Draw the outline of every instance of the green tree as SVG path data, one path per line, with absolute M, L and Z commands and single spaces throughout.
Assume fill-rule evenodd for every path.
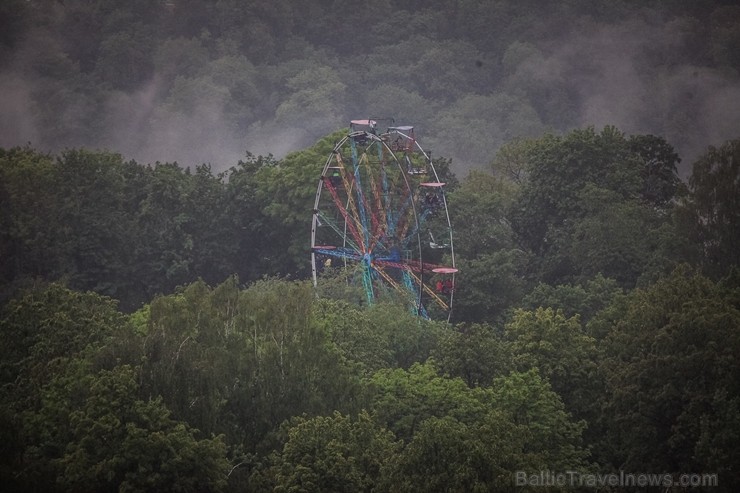
M 369 376 L 383 368 L 409 368 L 412 364 L 424 362 L 433 351 L 437 350 L 438 342 L 448 330 L 447 326 L 441 323 L 421 319 L 410 312 L 406 306 L 384 303 L 362 308 L 330 300 L 323 300 L 315 304 L 315 318 L 318 324 L 324 327 L 332 342 L 346 359 L 356 364 L 363 376 Z
M 681 188 L 681 182 L 677 174 L 677 166 L 681 160 L 675 150 L 664 138 L 652 135 L 638 135 L 630 137 L 629 142 L 632 151 L 642 159 L 643 163 L 642 177 L 643 181 L 642 200 L 661 206 L 667 205 Z
M 29 434 L 38 440 L 26 450 L 31 463 L 48 460 L 52 469 L 58 473 L 57 482 L 62 491 L 159 491 L 166 487 L 190 492 L 203 491 L 222 491 L 226 484 L 226 475 L 229 466 L 225 456 L 226 450 L 222 437 L 199 439 L 187 425 L 172 420 L 160 399 L 142 400 L 137 396 L 138 376 L 134 368 L 124 365 L 95 374 L 83 371 L 58 375 L 42 392 L 43 406 L 29 418 Z M 28 482 L 35 482 L 37 478 L 27 477 Z M 33 470 L 23 472 L 30 475 Z
M 169 81 L 174 79 L 178 74 L 185 77 L 194 76 L 199 73 L 208 62 L 208 52 L 201 38 L 188 38 L 176 37 L 167 39 L 160 44 L 153 56 L 154 67 L 157 71 L 158 75 Z
M 703 251 L 704 263 L 709 274 L 718 277 L 726 274 L 732 266 L 740 265 L 740 254 L 737 247 L 740 241 L 740 180 L 740 139 L 728 141 L 718 148 L 712 147 L 694 163 L 692 173 L 689 179 L 690 196 L 684 206 L 685 219 L 688 223 L 690 234 L 696 238 Z
M 532 291 L 523 298 L 521 308 L 532 311 L 538 308 L 552 308 L 562 312 L 567 317 L 578 315 L 583 324 L 587 324 L 597 313 L 611 304 L 617 296 L 623 293 L 614 280 L 606 278 L 600 274 L 580 284 L 563 284 L 554 286 L 540 282 Z
M 239 289 L 234 278 L 212 289 L 202 282 L 193 283 L 175 294 L 152 301 L 143 342 L 144 352 L 142 386 L 149 395 L 161 395 L 176 419 L 184 421 L 206 433 L 224 433 L 231 444 L 253 452 L 267 435 L 286 419 L 301 413 L 316 415 L 334 410 L 353 411 L 359 393 L 358 382 L 349 372 L 321 326 L 312 319 L 313 292 L 307 283 L 267 280 L 257 282 L 244 291 Z
M 345 113 L 343 109 L 347 98 L 347 86 L 342 80 L 340 74 L 332 67 L 316 62 L 288 79 L 286 84 L 290 95 L 276 109 L 276 120 L 283 125 L 298 129 L 299 128 L 313 127 L 321 132 L 331 131 L 336 121 L 342 121 Z M 296 118 L 300 118 L 300 124 L 294 123 Z
M 330 416 L 319 416 L 312 418 L 296 417 L 282 425 L 281 434 L 285 436 L 282 448 L 272 456 L 273 464 L 270 471 L 276 492 L 298 491 L 313 492 L 363 492 L 378 491 L 384 471 L 394 460 L 400 446 L 392 433 L 378 425 L 368 413 L 363 411 L 354 419 L 336 412 Z
M 270 219 L 263 211 L 265 205 L 259 195 L 260 187 L 257 176 L 261 169 L 277 165 L 272 156 L 256 156 L 248 152 L 245 158 L 227 172 L 228 179 L 224 193 L 224 215 L 232 221 L 228 232 L 221 231 L 221 239 L 224 234 L 233 239 L 237 256 L 231 260 L 232 269 L 243 282 L 255 281 L 276 267 L 270 260 L 275 243 L 276 232 Z
M 448 330 L 443 333 L 437 346 L 433 351 L 431 355 L 442 374 L 452 378 L 461 378 L 469 387 L 484 386 L 490 386 L 494 378 L 508 374 L 512 367 L 511 355 L 506 346 L 500 331 L 488 325 L 482 324 L 475 324 L 465 325 L 461 324 L 456 326 L 454 330 Z
M 513 372 L 507 376 L 496 378 L 490 390 L 492 394 L 492 406 L 501 411 L 517 426 L 522 443 L 514 458 L 518 470 L 552 470 L 561 471 L 585 469 L 588 452 L 582 445 L 582 433 L 586 425 L 585 421 L 575 421 L 565 407 L 561 399 L 552 389 L 547 380 L 541 377 L 537 369 L 533 368 L 525 372 Z
M 598 352 L 595 339 L 584 332 L 578 315 L 568 318 L 560 310 L 556 311 L 551 308 L 539 308 L 534 311 L 516 310 L 511 321 L 506 325 L 504 336 L 508 342 L 515 369 L 524 372 L 536 367 L 541 376 L 549 382 L 552 388 L 562 399 L 566 409 L 579 419 L 590 419 L 593 415 L 593 405 L 598 399 L 602 385 L 596 373 Z
M 422 422 L 410 443 L 405 447 L 395 463 L 389 467 L 389 490 L 405 492 L 426 491 L 470 492 L 502 491 L 512 486 L 513 471 L 510 469 L 520 451 L 521 441 L 508 417 L 496 411 L 491 411 L 475 423 L 466 423 L 448 416 L 431 417 Z
M 95 65 L 95 73 L 103 83 L 114 89 L 129 90 L 136 88 L 152 76 L 154 66 L 152 58 L 153 43 L 151 30 L 139 22 L 128 25 L 126 29 L 116 33 L 109 34 L 100 41 L 98 54 Z
M 52 220 L 56 213 L 57 208 L 54 192 L 56 188 L 55 172 L 52 157 L 37 152 L 30 148 L 15 148 L 7 150 L 0 149 L 0 256 L 4 259 L 0 264 L 0 278 L 5 286 L 24 277 L 53 277 L 60 269 L 61 256 L 57 250 L 61 224 Z M 4 298 L 11 293 L 2 293 Z
M 737 460 L 737 450 L 724 439 L 738 434 L 737 419 L 726 419 L 738 402 L 738 366 L 740 314 L 737 289 L 716 284 L 687 268 L 682 268 L 647 288 L 633 291 L 612 310 L 603 313 L 612 327 L 603 344 L 605 357 L 600 365 L 609 396 L 604 403 L 604 418 L 608 433 L 604 437 L 603 450 L 610 464 L 625 470 L 704 471 L 719 471 L 719 484 L 738 485 L 738 477 L 732 466 Z
M 129 240 L 133 232 L 133 216 L 128 213 L 127 198 L 124 194 L 124 169 L 135 164 L 124 162 L 120 154 L 105 152 L 97 152 L 80 149 L 66 150 L 58 159 L 55 174 L 58 181 L 56 195 L 58 206 L 55 219 L 64 225 L 58 241 L 63 270 L 61 274 L 68 276 L 71 287 L 84 290 L 91 290 L 115 297 L 126 296 L 127 282 L 126 269 L 134 260 L 131 256 L 131 250 L 122 248 Z
M 519 300 L 526 289 L 523 274 L 529 255 L 518 246 L 507 216 L 508 209 L 514 196 L 515 187 L 509 182 L 486 173 L 473 171 L 469 174 L 459 187 L 449 195 L 450 214 L 453 219 L 455 246 L 460 272 L 456 279 L 454 320 L 470 322 L 497 322 L 502 320 L 507 309 Z
M 565 409 L 561 400 L 535 370 L 524 373 L 513 373 L 494 379 L 490 388 L 469 388 L 461 379 L 440 377 L 431 363 L 413 365 L 409 370 L 381 370 L 371 380 L 374 392 L 373 409 L 381 423 L 385 423 L 405 444 L 395 465 L 388 473 L 394 487 L 400 491 L 437 490 L 448 487 L 451 491 L 491 491 L 513 483 L 514 473 L 519 470 L 584 470 L 587 451 L 583 448 L 581 436 L 585 423 L 574 421 Z
M 541 264 L 542 276 L 547 279 L 581 283 L 599 274 L 612 279 L 621 287 L 632 287 L 636 284 L 650 282 L 663 273 L 670 271 L 681 258 L 681 246 L 684 240 L 680 238 L 674 222 L 665 214 L 634 200 L 621 201 L 612 193 L 588 185 L 579 196 L 584 208 L 584 217 L 566 220 L 562 228 L 552 234 L 552 246 L 550 254 Z
M 11 300 L 3 307 L 0 323 L 1 332 L 6 340 L 1 352 L 0 363 L 3 391 L 6 403 L 22 409 L 37 404 L 39 389 L 61 371 L 71 358 L 89 355 L 109 341 L 113 333 L 124 330 L 125 318 L 116 309 L 115 301 L 93 293 L 83 293 L 72 291 L 59 284 L 40 284 Z
M 433 126 L 434 136 L 427 139 L 429 146 L 436 148 L 444 147 L 447 154 L 472 166 L 482 166 L 490 162 L 492 151 L 506 142 L 518 137 L 530 137 L 541 134 L 545 129 L 536 112 L 528 102 L 520 98 L 503 93 L 496 93 L 488 96 L 473 94 L 464 95 L 439 112 Z
M 529 163 L 527 180 L 521 188 L 509 215 L 513 228 L 527 247 L 537 253 L 546 252 L 553 233 L 566 219 L 574 219 L 583 215 L 583 206 L 579 196 L 585 186 L 589 185 L 615 192 L 622 199 L 636 196 L 640 188 L 640 161 L 630 153 L 624 135 L 613 127 L 606 127 L 599 134 L 592 128 L 574 131 L 562 137 L 547 135 L 532 144 L 526 153 Z
M 74 292 L 58 284 L 40 285 L 31 287 L 3 305 L 0 315 L 0 332 L 5 340 L 0 351 L 0 437 L 4 446 L 0 450 L 0 478 L 12 489 L 14 484 L 21 491 L 37 480 L 42 483 L 41 489 L 53 488 L 55 475 L 49 464 L 46 455 L 37 461 L 26 456 L 38 448 L 56 450 L 64 447 L 59 444 L 33 442 L 27 432 L 33 413 L 42 406 L 44 389 L 78 359 L 90 358 L 105 345 L 110 343 L 113 333 L 125 331 L 125 319 L 116 309 L 114 301 L 95 294 Z
M 379 421 L 390 429 L 398 437 L 407 442 L 413 437 L 419 425 L 430 417 L 448 417 L 467 423 L 473 422 L 485 414 L 490 403 L 483 388 L 470 389 L 460 378 L 448 378 L 439 376 L 433 362 L 421 363 L 416 363 L 407 370 L 399 369 L 389 369 L 381 370 L 371 377 L 370 382 L 373 394 L 372 410 L 376 413 Z
M 592 128 L 574 131 L 562 137 L 549 135 L 523 146 L 518 161 L 525 160 L 526 179 L 517 189 L 517 195 L 507 216 L 520 244 L 535 254 L 530 271 L 535 278 L 551 284 L 582 282 L 600 273 L 619 282 L 621 286 L 632 287 L 639 281 L 648 281 L 671 269 L 681 259 L 684 248 L 675 248 L 682 244 L 671 214 L 669 201 L 677 188 L 675 170 L 677 157 L 670 146 L 662 139 L 650 136 L 639 136 L 628 139 L 614 127 L 605 127 L 599 134 Z
M 325 162 L 337 141 L 345 135 L 347 131 L 338 131 L 323 138 L 310 147 L 302 151 L 291 153 L 274 166 L 267 166 L 260 169 L 256 176 L 258 185 L 257 198 L 268 221 L 264 230 L 269 248 L 262 254 L 267 273 L 303 277 L 308 274 L 310 262 L 308 262 L 310 246 L 309 236 L 313 205 L 317 185 Z M 283 245 L 277 250 L 273 245 Z

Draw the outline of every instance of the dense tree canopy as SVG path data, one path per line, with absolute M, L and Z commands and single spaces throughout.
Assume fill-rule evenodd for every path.
M 167 162 L 144 166 L 107 151 L 71 149 L 56 157 L 26 147 L 2 150 L 3 305 L 0 329 L 8 341 L 2 351 L 2 475 L 14 489 L 151 491 L 176 486 L 184 491 L 265 490 L 430 490 L 489 491 L 512 486 L 517 471 L 600 470 L 710 471 L 729 485 L 738 484 L 734 470 L 737 403 L 737 266 L 732 255 L 718 257 L 715 250 L 731 242 L 733 197 L 714 173 L 732 173 L 732 143 L 699 159 L 687 188 L 676 179 L 675 155 L 664 140 L 650 136 L 628 137 L 608 126 L 510 143 L 494 161 L 495 174 L 475 171 L 458 184 L 442 159 L 440 168 L 453 187 L 448 199 L 456 225 L 461 288 L 453 325 L 420 319 L 399 304 L 363 306 L 352 287 L 331 277 L 314 289 L 303 280 L 257 279 L 265 274 L 304 276 L 309 214 L 299 213 L 310 206 L 317 170 L 337 133 L 283 160 L 249 154 L 226 173 L 214 175 L 206 164 L 192 171 Z M 545 231 L 523 226 L 547 222 Z M 654 148 L 663 157 L 645 158 Z
M 6 491 L 234 491 L 573 491 L 566 485 L 520 485 L 517 480 L 542 473 L 615 474 L 624 473 L 691 474 L 714 492 L 737 492 L 740 430 L 740 145 L 736 107 L 740 54 L 740 10 L 731 2 L 487 1 L 277 1 L 9 0 L 0 4 L 0 382 L 0 483 Z M 372 116 L 414 124 L 446 188 L 456 258 L 455 303 L 449 320 L 427 320 L 392 298 L 367 307 L 362 290 L 332 264 L 315 288 L 310 282 L 309 237 L 317 181 L 347 119 Z

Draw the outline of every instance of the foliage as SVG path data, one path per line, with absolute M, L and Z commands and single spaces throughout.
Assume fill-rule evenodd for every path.
M 311 292 L 306 284 L 277 281 L 261 281 L 241 292 L 233 279 L 211 290 L 203 282 L 192 284 L 178 294 L 157 299 L 152 303 L 149 329 L 144 341 L 143 389 L 151 395 L 161 395 L 175 417 L 192 424 L 204 432 L 224 433 L 237 445 L 253 451 L 272 429 L 299 411 L 314 414 L 350 406 L 357 385 L 342 363 L 337 352 L 328 342 L 326 333 L 316 326 L 311 317 Z M 333 374 L 332 381 L 323 379 L 326 374 Z
M 610 441 L 611 463 L 620 467 L 673 471 L 714 470 L 729 483 L 737 484 L 736 473 L 720 464 L 729 464 L 736 452 L 734 447 L 728 447 L 723 437 L 735 436 L 738 432 L 736 419 L 727 419 L 727 412 L 735 406 L 738 398 L 738 328 L 740 324 L 737 290 L 724 288 L 687 268 L 682 268 L 648 288 L 635 290 L 621 306 L 621 316 L 613 319 L 612 328 L 604 343 L 605 358 L 601 365 L 610 396 L 605 403 L 603 415 L 609 429 L 604 441 Z
M 400 491 L 434 490 L 448 487 L 454 491 L 485 491 L 512 484 L 514 471 L 546 467 L 582 468 L 587 454 L 581 445 L 581 433 L 585 423 L 572 421 L 559 398 L 539 376 L 536 371 L 513 373 L 494 379 L 490 388 L 468 388 L 461 379 L 438 376 L 432 364 L 413 365 L 409 370 L 385 370 L 377 373 L 372 380 L 376 395 L 373 407 L 380 421 L 407 443 L 388 473 Z
M 252 281 L 263 274 L 261 258 L 272 246 L 255 238 L 270 239 L 265 233 L 272 225 L 261 219 L 256 190 L 256 170 L 273 165 L 270 158 L 247 156 L 247 160 L 232 170 L 233 183 L 226 184 L 224 176 L 214 176 L 209 165 L 198 166 L 193 173 L 172 163 L 157 163 L 152 167 L 124 161 L 120 155 L 104 151 L 68 150 L 53 162 L 50 157 L 26 148 L 0 152 L 1 193 L 3 230 L 0 241 L 4 261 L 0 270 L 4 283 L 18 283 L 30 277 L 64 281 L 71 287 L 83 290 L 89 289 L 119 299 L 126 310 L 135 309 L 156 294 L 172 292 L 176 286 L 201 278 L 211 283 L 221 282 L 234 272 Z
M 566 317 L 578 315 L 584 324 L 599 312 L 611 304 L 615 297 L 622 292 L 617 286 L 615 281 L 598 274 L 592 279 L 578 285 L 564 284 L 553 286 L 544 283 L 540 283 L 528 294 L 522 300 L 521 307 L 532 311 L 540 307 L 561 310 Z
M 129 491 L 155 491 L 166 485 L 175 485 L 185 491 L 220 491 L 225 485 L 224 470 L 227 466 L 223 438 L 201 439 L 185 424 L 172 420 L 160 397 L 150 400 L 141 396 L 138 370 L 120 361 L 129 358 L 127 346 L 116 341 L 130 336 L 124 316 L 117 311 L 113 302 L 92 293 L 78 293 L 53 284 L 37 287 L 5 306 L 0 326 L 3 334 L 12 343 L 5 345 L 2 356 L 2 432 L 5 444 L 0 471 L 12 488 L 25 489 L 100 491 L 122 488 Z
M 455 299 L 455 321 L 477 322 L 481 321 L 496 322 L 503 320 L 506 310 L 519 300 L 527 286 L 521 275 L 528 258 L 527 254 L 518 247 L 507 213 L 514 196 L 514 187 L 507 181 L 485 173 L 473 171 L 465 179 L 459 187 L 450 194 L 450 214 L 454 221 L 454 244 L 460 268 Z
M 115 302 L 93 293 L 82 293 L 71 291 L 57 284 L 35 286 L 4 305 L 0 322 L 2 334 L 6 341 L 2 349 L 0 360 L 1 375 L 4 395 L 12 391 L 12 404 L 27 407 L 37 404 L 39 389 L 65 367 L 71 359 L 88 355 L 105 345 L 116 331 L 124 330 L 124 317 L 117 312 Z
M 13 89 L 3 101 L 3 145 L 16 145 L 31 141 L 44 149 L 60 150 L 71 146 L 108 147 L 149 162 L 160 158 L 163 147 L 186 158 L 190 167 L 210 160 L 218 171 L 234 165 L 220 151 L 242 145 L 279 146 L 278 155 L 310 144 L 351 118 L 379 115 L 396 117 L 399 124 L 416 124 L 436 154 L 452 157 L 462 170 L 485 166 L 500 147 L 515 138 L 536 137 L 546 130 L 561 132 L 592 122 L 611 121 L 629 128 L 648 128 L 693 153 L 708 135 L 721 135 L 737 122 L 730 108 L 737 85 L 738 9 L 724 1 L 619 3 L 572 1 L 543 6 L 528 2 L 428 2 L 384 0 L 367 13 L 359 2 L 338 3 L 324 0 L 308 5 L 282 0 L 269 3 L 195 0 L 137 2 L 68 0 L 55 3 L 6 0 L 0 12 L 0 61 L 3 87 Z M 660 202 L 672 184 L 661 174 L 672 166 L 667 159 L 648 193 Z M 193 140 L 219 141 L 203 154 Z M 658 153 L 645 161 L 664 155 L 655 141 L 647 146 Z M 564 33 L 563 26 L 579 26 Z
M 512 490 L 515 471 L 717 471 L 722 491 L 736 491 L 740 421 L 738 316 L 738 139 L 708 149 L 695 160 L 687 185 L 678 178 L 681 159 L 737 121 L 733 108 L 738 69 L 738 8 L 723 2 L 565 2 L 381 1 L 369 9 L 359 2 L 117 1 L 11 2 L 0 5 L 1 144 L 32 141 L 36 144 L 0 150 L 0 305 L 0 480 L 8 491 L 487 491 Z M 392 302 L 366 307 L 340 277 L 324 279 L 315 292 L 308 282 L 308 236 L 316 179 L 348 118 L 393 116 L 398 124 L 413 124 L 446 187 L 456 252 L 455 325 L 419 319 Z M 120 153 L 157 154 L 172 141 L 191 162 L 196 147 L 253 145 L 281 156 L 245 154 L 236 164 L 219 155 L 211 164 L 131 161 Z M 627 135 L 614 126 L 578 128 L 591 120 L 660 131 L 660 135 Z M 598 89 L 606 84 L 623 109 L 604 113 Z M 459 182 L 453 172 L 478 167 Z M 619 97 L 638 86 L 635 98 Z
M 528 150 L 527 158 L 530 162 L 528 176 L 511 210 L 512 225 L 524 244 L 537 253 L 544 253 L 555 229 L 567 219 L 576 219 L 583 216 L 585 205 L 579 196 L 588 185 L 616 193 L 616 199 L 625 199 L 635 196 L 639 188 L 639 162 L 628 152 L 626 139 L 616 128 L 608 127 L 598 134 L 593 128 L 574 131 L 563 137 L 548 135 L 540 139 Z
M 262 168 L 256 177 L 259 188 L 258 200 L 266 217 L 270 219 L 269 228 L 265 233 L 269 235 L 272 243 L 286 246 L 279 251 L 273 250 L 269 252 L 268 269 L 286 275 L 305 276 L 309 270 L 306 260 L 309 250 L 309 237 L 311 214 L 317 184 L 326 159 L 336 143 L 346 132 L 337 131 L 320 140 L 313 146 L 303 151 L 291 153 L 277 165 Z
M 159 491 L 164 488 L 175 488 L 182 491 L 222 491 L 226 484 L 225 476 L 228 466 L 223 438 L 199 439 L 187 425 L 172 420 L 161 399 L 145 401 L 137 398 L 137 375 L 131 367 L 122 364 L 111 371 L 102 371 L 96 374 L 61 376 L 54 380 L 43 393 L 44 404 L 37 414 L 28 418 L 32 427 L 37 423 L 40 428 L 30 432 L 31 436 L 43 437 L 44 443 L 38 448 L 31 446 L 26 453 L 36 461 L 49 460 L 51 468 L 59 474 L 58 484 L 62 490 L 89 491 Z M 60 455 L 47 455 L 52 444 L 57 446 Z
M 520 371 L 527 371 L 534 368 L 549 382 L 552 388 L 562 399 L 568 411 L 581 419 L 593 417 L 592 407 L 601 387 L 596 371 L 598 354 L 595 339 L 584 332 L 577 315 L 567 319 L 563 312 L 547 308 L 539 308 L 534 311 L 516 310 L 512 319 L 506 326 L 504 336 L 509 342 L 509 348 L 515 368 Z
M 682 261 L 683 250 L 673 246 L 681 243 L 681 233 L 672 219 L 671 200 L 678 191 L 676 169 L 677 156 L 666 142 L 653 136 L 634 136 L 628 139 L 614 127 L 605 127 L 599 134 L 593 128 L 573 131 L 563 137 L 548 135 L 516 145 L 514 176 L 520 181 L 507 215 L 518 243 L 536 256 L 530 268 L 534 277 L 550 284 L 581 283 L 599 274 L 614 279 L 623 287 L 633 287 L 639 282 L 650 282 Z M 512 158 L 501 156 L 502 161 L 510 162 Z
M 738 202 L 740 193 L 740 140 L 735 139 L 727 142 L 719 148 L 711 147 L 694 164 L 689 183 L 691 193 L 685 206 L 689 231 L 696 238 L 702 248 L 704 263 L 709 274 L 716 277 L 726 274 L 731 266 L 736 266 L 740 261 L 737 246 L 740 239 L 740 206 Z
M 383 480 L 383 471 L 392 462 L 399 448 L 393 434 L 379 426 L 367 412 L 362 412 L 354 419 L 336 412 L 331 416 L 319 416 L 314 418 L 296 417 L 285 423 L 281 431 L 285 436 L 284 446 L 272 458 L 274 463 L 268 472 L 274 481 L 273 491 L 340 492 L 365 492 L 376 491 Z
M 737 90 L 740 67 L 740 9 L 726 1 L 670 2 L 397 1 L 287 2 L 99 0 L 7 1 L 0 4 L 0 333 L 0 483 L 10 491 L 512 491 L 515 471 L 717 472 L 720 491 L 737 491 L 740 430 L 738 169 Z M 319 172 L 348 119 L 392 116 L 398 125 L 412 124 L 446 186 L 456 258 L 454 325 L 420 319 L 394 303 L 365 306 L 338 275 L 313 289 L 307 280 L 309 224 Z M 246 145 L 278 157 L 232 151 Z
M 500 332 L 493 327 L 482 324 L 461 325 L 456 326 L 456 330 L 449 330 L 444 333 L 433 353 L 432 357 L 441 373 L 452 378 L 461 378 L 469 387 L 484 386 L 490 386 L 494 378 L 506 375 L 512 366 L 511 356 L 506 347 Z
M 487 406 L 486 395 L 482 389 L 469 389 L 461 379 L 450 379 L 439 376 L 432 362 L 421 364 L 414 364 L 408 370 L 398 369 L 388 369 L 377 372 L 371 379 L 374 397 L 372 408 L 377 413 L 378 419 L 400 438 L 407 441 L 413 437 L 417 426 L 429 417 L 449 416 L 459 420 L 469 422 L 485 414 Z
M 447 327 L 439 323 L 423 320 L 408 311 L 408 307 L 389 304 L 380 304 L 364 309 L 329 300 L 322 300 L 315 305 L 315 316 L 317 323 L 324 327 L 332 342 L 345 359 L 357 366 L 357 371 L 367 377 L 384 368 L 409 368 L 412 364 L 424 362 L 437 347 L 439 339 L 447 333 Z
M 521 434 L 522 445 L 516 456 L 520 470 L 543 470 L 548 467 L 556 470 L 585 469 L 588 452 L 582 447 L 581 434 L 586 425 L 586 421 L 575 421 L 564 407 L 563 402 L 551 388 L 546 379 L 542 378 L 535 368 L 524 372 L 513 372 L 508 376 L 496 378 L 491 388 L 494 407 L 503 411 L 518 428 L 517 432 Z

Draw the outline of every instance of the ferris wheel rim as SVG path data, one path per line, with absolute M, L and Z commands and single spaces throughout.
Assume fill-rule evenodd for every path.
M 414 193 L 408 175 L 404 171 L 402 163 L 388 144 L 387 140 L 374 133 L 363 130 L 349 132 L 336 142 L 324 164 L 314 200 L 314 211 L 312 221 L 311 246 L 312 275 L 314 286 L 318 285 L 318 274 L 317 255 L 323 255 L 329 258 L 342 258 L 345 262 L 354 262 L 364 269 L 364 277 L 376 274 L 390 283 L 386 269 L 402 271 L 404 281 L 409 278 L 408 284 L 418 285 L 418 295 L 415 303 L 418 315 L 425 311 L 423 301 L 424 296 L 436 296 L 425 283 L 425 276 L 450 268 L 453 279 L 456 272 L 454 254 L 452 248 L 452 232 L 446 198 L 442 193 L 443 206 L 448 232 L 452 267 L 429 264 L 424 264 L 420 222 Z M 326 179 L 334 161 L 350 140 L 350 148 L 356 144 L 350 139 L 366 139 L 372 143 L 365 147 L 365 152 L 373 145 L 379 145 L 384 153 L 391 158 L 390 162 L 403 180 L 403 186 L 409 197 L 413 221 L 412 235 L 418 264 L 412 264 L 403 259 L 395 259 L 377 257 L 373 258 L 369 252 L 362 248 L 361 241 L 354 245 L 349 244 L 347 230 L 349 221 L 345 215 L 341 246 L 318 244 L 316 239 L 317 227 L 321 225 L 319 211 L 323 193 L 327 192 Z M 418 142 L 414 138 L 414 149 L 424 158 L 438 184 L 439 178 L 431 160 Z M 451 293 L 446 309 L 449 317 L 451 313 L 453 298 Z M 364 237 L 368 236 L 366 223 L 363 230 Z M 356 173 L 358 164 L 353 161 L 352 165 Z M 358 237 L 360 232 L 354 232 Z

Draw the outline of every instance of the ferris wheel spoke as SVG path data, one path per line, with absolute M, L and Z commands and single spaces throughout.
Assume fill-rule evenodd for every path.
M 356 188 L 353 173 L 348 173 L 343 159 L 341 153 L 335 149 L 334 156 L 336 163 L 334 169 L 339 171 L 339 175 L 346 195 L 346 204 L 339 195 L 338 191 L 331 179 L 327 185 L 337 208 L 343 215 L 350 228 L 350 232 L 355 238 L 358 244 L 366 246 L 367 244 L 358 232 L 363 231 L 363 224 L 351 190 Z
M 456 272 L 449 217 L 440 182 L 431 159 L 419 146 L 412 126 L 387 126 L 383 133 L 378 133 L 377 120 L 351 120 L 350 130 L 334 147 L 325 163 L 315 199 L 312 233 L 312 267 L 315 285 L 319 276 L 342 277 L 359 288 L 362 283 L 368 305 L 386 299 L 402 299 L 415 314 L 423 317 L 436 316 L 446 311 L 448 320 L 451 313 L 452 299 L 451 290 L 438 289 L 439 279 Z M 439 254 L 425 248 L 427 233 L 431 239 L 430 248 L 441 248 L 435 241 L 429 228 L 437 228 L 441 234 L 442 220 L 446 220 L 450 240 L 443 242 L 451 267 L 422 261 L 440 258 Z M 443 197 L 432 208 L 426 200 L 430 192 Z M 324 267 L 340 267 L 324 272 Z M 437 218 L 437 208 L 444 213 Z M 421 176 L 431 176 L 428 182 Z M 430 304 L 435 310 L 428 311 Z M 433 255 L 426 259 L 427 252 Z
M 328 225 L 336 234 L 338 239 L 342 239 L 348 245 L 356 251 L 361 251 L 361 250 L 358 244 L 350 238 L 346 236 L 344 232 L 334 220 L 319 210 L 318 215 L 322 222 L 322 224 Z
M 402 271 L 402 276 L 403 282 L 399 282 L 386 272 L 382 266 L 375 264 L 373 266 L 376 272 L 384 279 L 387 284 L 397 292 L 407 294 L 411 299 L 416 310 L 418 310 L 419 305 L 418 300 L 418 291 L 411 281 L 411 277 L 407 275 L 406 271 Z
M 360 184 L 356 183 L 355 177 L 353 173 L 348 173 L 340 153 L 336 153 L 337 164 L 340 170 L 340 174 L 346 195 L 346 207 L 341 200 L 336 204 L 340 209 L 343 208 L 352 219 L 355 227 L 355 231 L 358 235 L 356 240 L 365 247 L 367 246 L 367 241 L 359 235 L 359 231 L 365 231 L 364 220 L 361 213 L 362 209 L 356 205 L 352 190 L 360 190 Z M 353 152 L 353 163 L 356 163 L 355 154 Z
M 363 153 L 360 159 L 359 164 L 360 170 L 364 169 L 367 175 L 365 178 L 369 184 L 371 199 L 363 192 L 362 199 L 362 204 L 365 211 L 366 217 L 369 216 L 370 224 L 368 230 L 369 236 L 368 240 L 369 250 L 371 250 L 372 238 L 376 236 L 379 229 L 379 223 L 376 204 L 377 192 L 375 185 L 375 180 L 373 172 L 373 163 L 370 162 L 367 153 Z
M 353 238 L 355 239 L 358 244 L 364 246 L 363 236 L 358 232 L 358 226 L 361 226 L 343 204 L 338 194 L 336 189 L 329 178 L 324 177 L 324 184 L 329 191 L 333 199 L 335 206 L 343 217 Z
M 372 167 L 368 167 L 368 179 L 370 183 L 373 200 L 371 212 L 372 222 L 373 227 L 370 240 L 369 250 L 372 251 L 381 238 L 386 232 L 387 227 L 386 210 L 382 203 L 382 199 L 376 176 L 373 172 Z
M 319 245 L 312 248 L 313 253 L 328 257 L 339 258 L 352 261 L 358 261 L 362 259 L 363 255 L 356 251 L 348 248 L 338 248 L 325 245 Z
M 449 310 L 449 306 L 431 287 L 426 285 L 421 282 L 420 278 L 415 275 L 414 273 L 409 271 L 409 274 L 418 284 L 423 286 L 424 292 L 428 294 L 443 310 Z
M 365 289 L 367 301 L 369 305 L 373 304 L 375 300 L 375 296 L 372 279 L 372 274 L 373 270 L 367 261 L 363 260 L 361 263 L 362 267 L 362 280 L 364 289 Z
M 382 195 L 383 195 L 383 203 L 382 208 L 384 216 L 384 223 L 387 235 L 393 236 L 395 233 L 395 222 L 392 208 L 391 191 L 389 185 L 388 175 L 386 167 L 382 166 L 380 171 Z
M 423 316 L 424 318 L 428 318 L 427 312 L 424 306 L 420 302 L 420 291 L 419 287 L 421 284 L 419 278 L 414 275 L 407 269 L 402 269 L 402 282 L 395 281 L 392 276 L 388 274 L 382 266 L 374 264 L 375 270 L 392 288 L 401 293 L 405 293 L 409 296 L 412 306 L 414 314 Z
M 369 233 L 366 212 L 366 204 L 364 196 L 363 181 L 361 175 L 361 163 L 365 154 L 358 158 L 357 149 L 354 139 L 351 139 L 352 145 L 352 163 L 354 171 L 353 175 L 354 183 L 354 190 L 356 195 L 356 199 L 355 203 L 356 209 L 359 214 L 360 224 L 360 228 L 364 237 L 363 245 L 369 245 Z
M 416 236 L 423 227 L 430 213 L 430 209 L 424 209 L 421 214 L 418 218 L 417 224 L 415 224 L 412 230 L 403 237 L 401 244 L 402 244 L 405 249 L 408 245 Z
M 445 270 L 450 268 L 450 267 L 443 265 L 417 261 L 415 260 L 396 261 L 388 257 L 374 257 L 374 263 L 379 265 L 392 267 L 399 269 L 407 270 L 411 272 L 431 272 L 441 269 Z
M 400 238 L 404 238 L 407 228 L 408 230 L 409 219 L 413 219 L 413 217 L 409 217 L 413 211 L 411 206 L 413 197 L 409 190 L 399 199 L 399 209 L 395 215 L 394 220 L 393 229 L 395 233 L 395 237 Z

